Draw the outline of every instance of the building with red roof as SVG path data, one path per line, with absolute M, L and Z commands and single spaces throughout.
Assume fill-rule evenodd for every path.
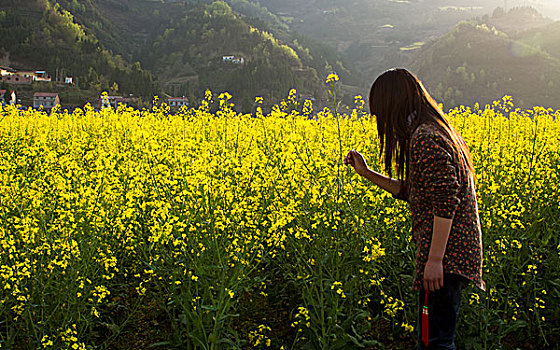
M 34 103 L 33 104 L 34 108 L 38 109 L 38 108 L 42 107 L 44 109 L 52 109 L 55 105 L 60 105 L 60 101 L 58 93 L 51 93 L 39 92 L 34 94 L 33 99 Z
M 188 98 L 184 97 L 169 97 L 168 100 L 168 105 L 173 108 L 179 108 L 183 106 L 189 106 Z

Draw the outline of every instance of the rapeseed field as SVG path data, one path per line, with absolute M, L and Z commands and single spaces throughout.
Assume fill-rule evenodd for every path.
M 414 256 L 407 205 L 369 184 L 341 163 L 348 150 L 353 148 L 365 154 L 370 167 L 379 170 L 376 126 L 359 95 L 350 111 L 335 104 L 318 112 L 310 101 L 300 101 L 294 91 L 266 114 L 258 97 L 254 114 L 236 113 L 227 92 L 214 97 L 209 91 L 199 107 L 172 113 L 165 104 L 146 111 L 123 107 L 96 112 L 90 105 L 71 113 L 56 108 L 51 113 L 0 106 L 0 349 L 188 349 L 408 349 L 415 344 L 416 293 L 411 290 Z M 459 349 L 553 349 L 560 340 L 560 195 L 560 112 L 539 107 L 528 110 L 516 109 L 508 96 L 490 106 L 458 107 L 447 114 L 469 145 L 477 174 L 477 192 L 483 232 L 485 294 L 471 286 L 465 291 L 457 337 Z M 334 76 L 327 79 L 335 98 L 337 80 Z

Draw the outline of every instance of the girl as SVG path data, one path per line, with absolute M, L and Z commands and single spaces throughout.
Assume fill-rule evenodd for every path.
M 372 86 L 369 97 L 370 112 L 376 119 L 380 145 L 380 158 L 383 158 L 388 177 L 369 169 L 362 155 L 354 149 L 350 151 L 343 162 L 352 166 L 357 173 L 390 193 L 395 197 L 409 202 L 412 219 L 412 232 L 416 245 L 416 267 L 413 288 L 419 291 L 419 321 L 422 313 L 423 305 L 427 305 L 429 310 L 429 327 L 425 327 L 424 334 L 429 330 L 429 341 L 422 340 L 422 325 L 418 322 L 418 349 L 431 349 L 455 349 L 454 336 L 462 290 L 469 281 L 485 291 L 485 284 L 482 278 L 482 251 L 481 230 L 475 191 L 472 161 L 467 146 L 459 134 L 451 125 L 441 109 L 416 77 L 405 69 L 392 69 L 379 76 Z M 396 169 L 397 179 L 392 178 L 393 169 Z

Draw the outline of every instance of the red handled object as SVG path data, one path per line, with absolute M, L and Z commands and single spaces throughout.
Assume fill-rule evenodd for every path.
M 428 299 L 428 293 L 429 292 L 425 291 L 425 295 L 424 304 L 422 311 L 422 332 L 421 337 L 422 341 L 426 347 L 427 348 L 428 347 L 429 339 L 429 320 Z

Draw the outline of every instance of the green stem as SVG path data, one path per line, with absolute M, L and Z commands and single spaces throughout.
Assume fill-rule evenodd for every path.
M 340 197 L 344 195 L 344 186 L 343 171 L 342 173 L 341 168 L 343 161 L 342 141 L 340 123 L 338 112 L 338 109 L 336 95 L 336 88 L 335 83 L 332 83 L 331 88 L 331 93 L 333 100 L 333 115 L 336 119 L 337 123 L 338 136 L 339 146 L 339 157 L 337 160 L 338 184 L 337 208 Z

